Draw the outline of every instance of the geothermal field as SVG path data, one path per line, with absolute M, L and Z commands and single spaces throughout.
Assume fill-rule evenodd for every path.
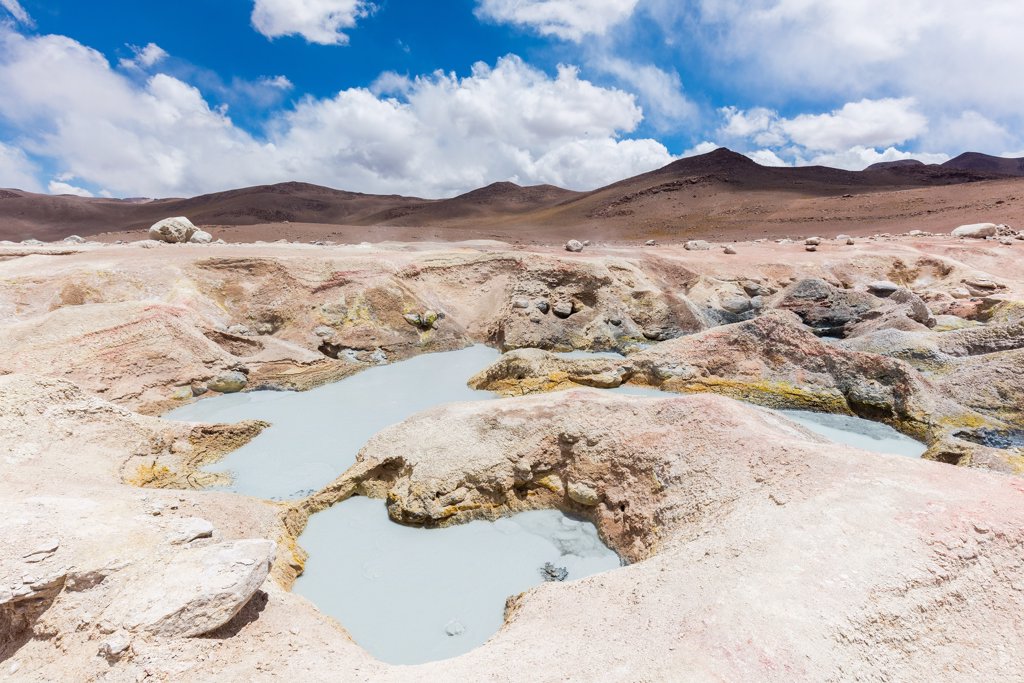
M 1024 678 L 1024 313 L 1024 180 L 1003 176 L 949 180 L 947 171 L 886 170 L 819 177 L 813 190 L 785 190 L 786 174 L 755 190 L 743 186 L 769 171 L 720 151 L 665 172 L 701 179 L 638 196 L 643 179 L 588 195 L 584 212 L 578 194 L 504 187 L 443 211 L 432 201 L 416 209 L 445 219 L 318 218 L 294 196 L 310 186 L 249 190 L 193 200 L 197 216 L 163 216 L 163 206 L 64 197 L 59 221 L 51 198 L 12 192 L 0 204 L 19 240 L 0 243 L 0 679 L 22 681 L 302 681 L 1019 680 Z M 688 221 L 674 233 L 668 219 L 681 188 L 698 189 L 710 230 Z M 201 215 L 257 216 L 273 192 L 284 198 L 279 221 L 224 223 Z M 778 223 L 765 212 L 800 206 L 806 221 Z M 949 211 L 904 216 L 920 196 Z M 577 216 L 568 229 L 530 214 Z M 473 220 L 491 225 L 469 240 Z M 383 199 L 360 196 L 378 214 Z

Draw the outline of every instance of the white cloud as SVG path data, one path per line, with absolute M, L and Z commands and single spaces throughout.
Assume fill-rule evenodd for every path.
M 799 115 L 789 118 L 780 116 L 776 111 L 761 107 L 744 111 L 730 106 L 719 110 L 725 122 L 719 130 L 719 135 L 731 144 L 743 148 L 752 144 L 760 149 L 747 153 L 751 158 L 765 165 L 815 164 L 859 170 L 873 163 L 908 158 L 919 158 L 929 163 L 948 159 L 948 155 L 913 153 L 898 150 L 894 146 L 919 138 L 928 131 L 928 119 L 919 112 L 915 101 L 911 98 L 854 101 L 828 113 Z
M 301 35 L 307 42 L 325 45 L 343 45 L 348 43 L 349 37 L 344 31 L 355 27 L 358 20 L 367 16 L 373 11 L 374 5 L 366 0 L 255 0 L 250 22 L 258 32 L 269 38 L 293 35 Z
M 37 169 L 21 149 L 0 142 L 0 188 L 15 188 L 33 192 L 40 190 L 40 185 L 36 177 Z
M 34 22 L 28 13 L 21 5 L 18 0 L 0 0 L 0 6 L 8 11 L 16 21 L 27 26 L 34 26 Z
M 692 125 L 699 116 L 698 107 L 684 94 L 680 75 L 674 71 L 669 72 L 651 64 L 638 64 L 617 57 L 604 56 L 593 62 L 590 66 L 613 76 L 636 92 L 644 106 L 646 118 L 659 130 L 675 130 Z
M 85 197 L 95 197 L 93 193 L 86 189 L 70 184 L 64 181 L 71 179 L 66 176 L 59 176 L 48 183 L 48 193 L 55 195 L 64 194 Z
M 911 98 L 896 99 L 863 100 L 846 104 L 841 108 L 825 114 L 802 114 L 790 119 L 780 119 L 779 125 L 786 136 L 795 143 L 812 150 L 837 151 L 858 145 L 871 146 L 884 146 L 902 143 L 918 137 L 927 130 L 928 120 L 916 110 L 916 102 Z
M 847 150 L 817 155 L 808 160 L 798 159 L 798 165 L 819 165 L 852 170 L 860 170 L 874 163 L 911 159 L 916 159 L 927 164 L 943 163 L 949 159 L 949 155 L 940 153 L 920 153 L 903 151 L 890 147 L 882 151 L 861 146 L 856 146 Z
M 552 77 L 509 55 L 492 66 L 477 64 L 466 78 L 442 73 L 410 78 L 399 96 L 385 97 L 357 87 L 320 100 L 308 96 L 272 116 L 263 135 L 256 136 L 236 126 L 223 109 L 212 108 L 194 86 L 159 72 L 142 82 L 112 69 L 102 55 L 64 36 L 23 36 L 0 27 L 0 120 L 19 137 L 19 149 L 68 171 L 89 187 L 101 187 L 123 196 L 187 195 L 244 185 L 299 179 L 358 191 L 447 196 L 504 178 L 527 184 L 546 182 L 586 189 L 664 165 L 673 158 L 658 141 L 620 139 L 638 126 L 643 114 L 633 95 L 582 80 L 574 67 L 562 66 Z
M 144 70 L 154 66 L 168 57 L 168 53 L 158 45 L 152 42 L 143 47 L 132 45 L 128 46 L 134 54 L 134 58 L 122 58 L 119 63 L 120 68 Z
M 578 42 L 588 35 L 604 35 L 611 27 L 628 19 L 634 12 L 639 0 L 478 0 L 477 16 L 501 23 L 508 23 L 531 28 L 543 35 L 555 36 L 562 39 Z
M 689 149 L 684 151 L 680 156 L 685 158 L 709 153 L 721 148 L 721 145 L 710 141 L 702 141 L 702 142 Z
M 791 165 L 780 157 L 777 153 L 769 149 L 761 149 L 745 154 L 760 165 L 774 167 L 783 167 Z

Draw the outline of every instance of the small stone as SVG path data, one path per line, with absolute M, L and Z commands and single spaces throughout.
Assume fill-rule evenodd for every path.
M 1010 246 L 1014 244 L 1014 239 L 1009 237 L 1003 237 L 999 238 L 1000 245 Z
M 33 246 L 35 247 L 44 246 L 43 242 L 39 240 L 30 238 L 25 240 L 21 241 L 21 244 L 25 246 Z
M 131 640 L 127 634 L 123 632 L 118 632 L 100 645 L 98 654 L 110 661 L 120 659 L 129 649 L 131 645 Z
M 568 570 L 563 567 L 559 567 L 550 562 L 546 562 L 539 570 L 545 581 L 552 582 L 558 582 L 565 581 L 568 577 Z
M 448 636 L 453 637 L 459 636 L 466 632 L 465 626 L 457 620 L 452 620 L 445 625 L 445 632 Z
M 171 400 L 187 400 L 192 398 L 194 394 L 191 386 L 183 386 L 175 388 L 171 395 Z
M 403 314 L 403 318 L 411 325 L 418 327 L 422 325 L 422 321 L 420 315 L 417 313 L 407 313 Z
M 908 235 L 912 237 L 919 237 L 925 235 L 924 231 L 920 230 L 912 230 L 908 232 Z
M 313 331 L 315 335 L 323 339 L 329 338 L 334 335 L 334 330 L 330 327 L 322 325 L 316 327 Z
M 851 237 L 852 238 L 847 238 L 846 243 L 846 245 L 853 245 L 855 244 L 855 240 Z
M 723 250 L 725 254 L 732 255 L 738 254 L 737 253 L 736 249 L 732 246 L 730 245 L 726 245 Z
M 652 239 L 645 241 L 645 246 L 657 246 L 657 244 L 656 240 Z
M 573 303 L 566 301 L 560 301 L 553 306 L 553 311 L 556 316 L 563 319 L 570 317 L 573 312 Z
M 227 331 L 228 333 L 237 336 L 247 336 L 251 334 L 250 328 L 244 325 L 238 324 L 228 326 Z
M 580 252 L 584 249 L 584 244 L 577 240 L 573 239 L 568 241 L 565 245 L 565 250 L 571 252 Z
M 202 383 L 196 383 L 191 385 L 191 389 L 193 397 L 197 397 L 202 395 L 208 392 L 208 386 Z
M 222 393 L 235 393 L 241 391 L 247 385 L 248 379 L 245 374 L 238 371 L 228 371 L 217 376 L 210 380 L 207 385 L 210 390 Z
M 880 297 L 888 297 L 900 288 L 897 284 L 890 281 L 876 281 L 868 284 L 867 287 L 868 291 L 873 294 Z
M 546 300 L 539 300 L 535 302 L 535 307 L 539 310 L 544 314 L 547 314 L 550 309 L 550 303 Z
M 83 244 L 87 241 L 85 239 L 77 235 L 71 235 L 61 240 L 65 243 L 70 244 Z
M 591 245 L 591 241 L 589 240 L 583 240 L 582 244 L 586 247 Z
M 207 520 L 195 517 L 187 517 L 173 520 L 171 524 L 170 542 L 175 545 L 182 545 L 201 538 L 211 538 L 213 534 L 214 530 L 213 524 Z
M 730 313 L 737 314 L 741 314 L 751 309 L 752 305 L 751 300 L 743 296 L 732 296 L 723 298 L 720 302 L 722 309 Z
M 818 237 L 810 237 L 804 240 L 804 245 L 816 246 L 820 245 L 822 240 Z
M 709 250 L 712 246 L 709 242 L 702 240 L 689 240 L 684 245 L 684 249 L 692 251 L 700 251 Z
M 525 309 L 529 308 L 529 300 L 522 298 L 516 300 L 512 303 L 513 308 L 521 309 Z
M 203 244 L 210 244 L 213 240 L 213 236 L 209 233 L 205 231 L 197 229 L 188 239 L 188 243 Z
M 836 242 L 837 241 L 846 241 L 852 239 L 851 236 L 844 234 L 840 234 L 835 237 Z
M 606 319 L 608 323 L 617 327 L 622 325 L 622 319 L 617 317 L 610 317 Z
M 818 251 L 817 250 L 817 246 L 813 244 L 809 244 L 805 246 L 805 251 L 812 252 Z
M 599 494 L 591 487 L 580 482 L 570 482 L 567 490 L 569 498 L 575 502 L 585 506 L 596 506 L 600 499 Z

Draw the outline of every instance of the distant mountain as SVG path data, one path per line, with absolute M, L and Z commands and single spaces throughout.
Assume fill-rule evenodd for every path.
M 880 170 L 896 168 L 919 167 L 925 166 L 924 162 L 916 159 L 904 159 L 885 162 L 879 162 L 869 166 L 864 170 Z
M 969 153 L 938 166 L 909 160 L 877 164 L 858 172 L 825 167 L 767 167 L 725 148 L 678 160 L 662 168 L 588 192 L 576 192 L 549 185 L 524 186 L 502 181 L 448 199 L 434 200 L 394 195 L 370 195 L 297 182 L 256 186 L 181 199 L 125 200 L 32 194 L 18 190 L 0 190 L 0 239 L 59 239 L 70 234 L 89 235 L 118 232 L 125 240 L 142 236 L 141 231 L 164 217 L 182 215 L 203 226 L 270 226 L 245 233 L 245 227 L 229 231 L 233 239 L 247 239 L 247 235 L 362 235 L 361 239 L 421 234 L 432 239 L 444 239 L 446 234 L 511 239 L 529 235 L 571 235 L 582 231 L 614 240 L 643 236 L 708 236 L 746 227 L 767 233 L 783 231 L 788 226 L 804 230 L 821 221 L 906 221 L 919 215 L 938 220 L 939 210 L 916 198 L 911 205 L 896 207 L 904 191 L 920 191 L 1024 175 L 1024 159 L 1004 159 Z M 867 205 L 844 201 L 856 196 L 876 197 Z M 343 226 L 346 231 L 330 230 L 329 226 Z M 968 204 L 954 203 L 961 212 Z
M 1024 176 L 1024 157 L 1018 158 L 1011 158 L 997 157 L 980 153 L 966 152 L 942 164 L 943 167 L 1005 175 L 1010 176 Z

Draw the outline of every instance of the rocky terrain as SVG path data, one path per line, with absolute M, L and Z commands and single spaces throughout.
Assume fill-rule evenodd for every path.
M 585 680 L 990 680 L 1024 678 L 1024 554 L 1024 273 L 1016 231 L 1001 225 L 973 227 L 980 238 L 951 236 L 933 234 L 690 245 L 600 244 L 524 248 L 497 241 L 379 245 L 224 244 L 139 240 L 120 245 L 73 241 L 0 245 L 0 490 L 0 677 L 12 680 Z M 504 628 L 482 647 L 452 660 L 413 667 L 385 666 L 352 642 L 342 627 L 288 589 L 307 559 L 296 541 L 310 515 L 355 494 L 385 498 L 394 521 L 431 527 L 549 506 L 588 518 L 630 566 L 575 582 L 546 584 L 509 600 Z M 199 469 L 259 434 L 265 422 L 213 425 L 171 422 L 157 416 L 175 406 L 218 393 L 318 386 L 377 364 L 483 342 L 507 353 L 468 382 L 509 397 L 433 408 L 378 433 L 332 484 L 302 499 L 276 503 L 207 489 L 217 477 Z M 767 408 L 797 407 L 881 420 L 929 444 L 925 460 L 885 457 L 830 443 Z M 649 399 L 600 391 L 625 384 L 659 387 L 665 398 Z M 551 351 L 618 350 L 624 358 L 566 358 Z

